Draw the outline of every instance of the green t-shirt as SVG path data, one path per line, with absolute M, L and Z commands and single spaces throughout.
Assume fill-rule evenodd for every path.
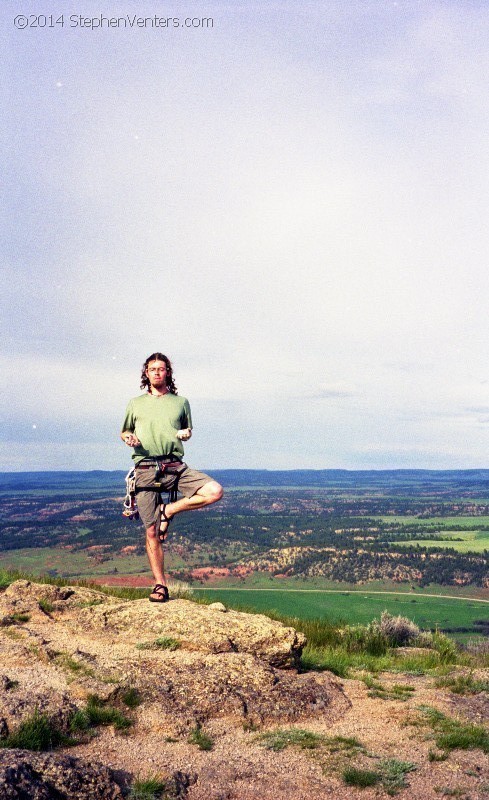
M 144 458 L 160 456 L 171 456 L 181 460 L 184 453 L 183 443 L 175 436 L 178 430 L 192 427 L 191 413 L 189 404 L 186 398 L 170 393 L 160 396 L 146 393 L 129 401 L 121 431 L 129 431 L 134 432 L 142 444 L 134 448 L 133 457 L 136 464 Z

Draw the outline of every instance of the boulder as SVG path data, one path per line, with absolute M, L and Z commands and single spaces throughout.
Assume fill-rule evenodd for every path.
M 306 640 L 304 635 L 265 616 L 232 611 L 217 613 L 218 609 L 181 599 L 176 599 L 164 604 L 151 604 L 145 599 L 108 605 L 102 604 L 85 608 L 76 616 L 76 621 L 83 629 L 112 635 L 115 641 L 137 644 L 165 637 L 176 639 L 182 650 L 209 653 L 247 653 L 272 666 L 280 668 L 297 667 Z
M 12 749 L 0 751 L 0 797 L 5 800 L 60 800 L 122 800 L 125 795 L 112 770 L 100 764 L 90 763 L 75 757 L 52 753 L 44 754 Z

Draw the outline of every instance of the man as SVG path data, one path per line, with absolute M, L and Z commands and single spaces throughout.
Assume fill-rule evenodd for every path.
M 222 498 L 223 488 L 208 475 L 189 468 L 182 460 L 184 451 L 182 442 L 191 438 L 192 424 L 189 402 L 177 394 L 170 360 L 159 351 L 150 355 L 144 363 L 141 376 L 141 389 L 146 389 L 144 394 L 130 400 L 122 427 L 121 437 L 127 446 L 134 448 L 133 457 L 135 463 L 137 503 L 139 512 L 146 530 L 146 551 L 156 584 L 149 598 L 153 602 L 165 602 L 169 599 L 164 570 L 164 555 L 162 545 L 173 517 L 181 512 L 198 509 L 216 502 Z M 168 503 L 162 503 L 161 492 L 173 492 Z M 177 489 L 183 496 L 180 500 L 176 496 Z

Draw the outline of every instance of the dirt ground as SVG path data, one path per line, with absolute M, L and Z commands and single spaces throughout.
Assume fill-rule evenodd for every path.
M 445 761 L 429 760 L 429 752 L 437 750 L 430 728 L 412 724 L 420 715 L 418 706 L 432 706 L 447 714 L 480 723 L 487 719 L 487 696 L 460 697 L 435 687 L 432 677 L 384 675 L 379 679 L 385 687 L 403 683 L 415 688 L 407 702 L 369 697 L 367 686 L 360 680 L 342 680 L 342 686 L 351 703 L 350 709 L 332 724 L 325 725 L 318 720 L 305 726 L 294 726 L 328 736 L 355 737 L 366 749 L 350 757 L 324 750 L 302 750 L 295 746 L 277 752 L 264 748 L 258 740 L 258 733 L 234 726 L 230 720 L 214 720 L 204 728 L 214 741 L 214 748 L 207 753 L 184 741 L 168 741 L 168 732 L 155 730 L 154 720 L 147 718 L 144 704 L 138 711 L 138 722 L 132 733 L 124 737 L 106 729 L 89 743 L 69 750 L 88 759 L 93 759 L 119 770 L 126 770 L 143 778 L 156 774 L 166 776 L 177 770 L 191 776 L 192 784 L 187 792 L 189 800 L 304 800 L 327 798 L 343 800 L 369 799 L 389 796 L 383 787 L 358 788 L 347 786 L 342 779 L 343 767 L 351 765 L 375 771 L 382 759 L 396 759 L 413 764 L 414 769 L 406 775 L 406 788 L 399 789 L 398 796 L 404 800 L 436 800 L 446 797 L 486 800 L 489 796 L 489 760 L 481 750 L 453 750 Z

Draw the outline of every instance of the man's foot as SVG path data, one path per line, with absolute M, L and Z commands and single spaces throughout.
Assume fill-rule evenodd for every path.
M 158 536 L 160 541 L 163 542 L 166 538 L 169 526 L 173 518 L 173 515 L 166 515 L 166 508 L 167 504 L 162 503 L 160 507 L 160 523 Z
M 161 584 L 157 584 L 153 589 L 149 599 L 152 602 L 163 603 L 169 601 L 169 594 L 167 586 Z

